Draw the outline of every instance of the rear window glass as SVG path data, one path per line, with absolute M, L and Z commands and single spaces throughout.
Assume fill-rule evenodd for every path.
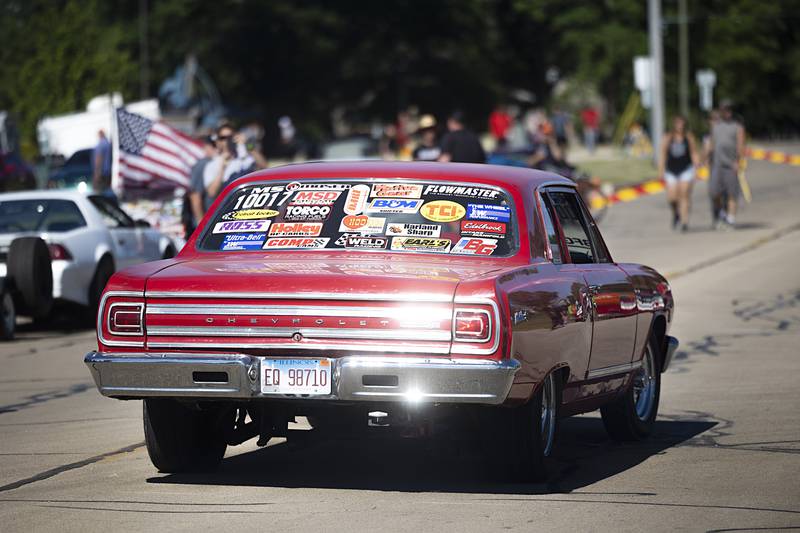
M 510 200 L 504 191 L 490 186 L 427 182 L 334 179 L 285 182 L 265 182 L 242 187 L 230 193 L 207 227 L 199 245 L 200 250 L 217 251 L 274 250 L 278 251 L 345 250 L 496 256 L 509 256 L 516 250 L 517 243 L 515 217 Z
M 37 231 L 46 232 L 64 232 L 85 226 L 86 223 L 79 209 L 74 202 L 67 200 L 14 200 L 0 202 L 0 234 Z

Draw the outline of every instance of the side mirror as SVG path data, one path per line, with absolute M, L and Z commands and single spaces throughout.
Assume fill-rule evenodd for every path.
M 141 219 L 134 221 L 135 227 L 145 228 L 149 228 L 152 226 L 151 225 L 148 221 Z

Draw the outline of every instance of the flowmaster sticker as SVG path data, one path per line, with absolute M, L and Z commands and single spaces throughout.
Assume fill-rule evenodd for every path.
M 427 185 L 424 191 L 424 195 L 443 195 L 460 196 L 487 199 L 493 199 L 498 197 L 500 191 L 476 187 L 443 185 Z
M 261 249 L 265 241 L 265 234 L 228 234 L 224 236 L 220 249 L 223 250 L 256 250 Z
M 416 184 L 373 184 L 370 196 L 375 197 L 409 198 L 420 198 L 422 193 L 423 186 Z
M 267 240 L 263 247 L 265 249 L 305 249 L 324 248 L 330 239 L 328 238 L 307 238 L 297 237 L 293 238 L 281 237 L 276 238 L 271 238 Z
M 453 254 L 476 255 L 491 255 L 497 246 L 497 239 L 469 237 L 462 237 L 453 247 L 450 253 Z
M 420 210 L 420 214 L 427 219 L 436 222 L 451 222 L 463 218 L 466 212 L 465 208 L 460 204 L 446 200 L 438 200 L 424 204 Z
M 483 204 L 468 204 L 467 215 L 468 219 L 486 220 L 500 222 L 510 222 L 510 208 L 506 206 Z
M 451 243 L 450 239 L 423 238 L 410 237 L 392 237 L 391 250 L 418 251 L 445 253 L 449 251 Z
M 344 232 L 356 232 L 364 234 L 375 234 L 382 233 L 387 219 L 379 217 L 370 217 L 366 215 L 348 215 L 343 217 L 340 224 L 339 231 Z
M 426 237 L 432 237 L 436 238 L 440 237 L 441 226 L 437 224 L 425 224 L 403 223 L 388 223 L 386 230 L 386 236 L 403 236 Z
M 415 199 L 387 199 L 380 198 L 372 200 L 365 212 L 391 213 L 417 213 L 423 201 Z
M 264 232 L 268 229 L 271 220 L 246 220 L 244 221 L 234 221 L 220 222 L 216 223 L 213 229 L 213 233 L 217 234 L 222 233 L 251 232 L 259 231 Z

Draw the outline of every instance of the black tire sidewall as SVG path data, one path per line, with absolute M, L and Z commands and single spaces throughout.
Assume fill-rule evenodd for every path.
M 49 314 L 53 305 L 53 285 L 52 262 L 47 244 L 40 237 L 22 237 L 12 241 L 9 249 L 7 261 L 7 275 L 12 282 L 19 297 L 20 311 L 35 318 L 42 318 Z

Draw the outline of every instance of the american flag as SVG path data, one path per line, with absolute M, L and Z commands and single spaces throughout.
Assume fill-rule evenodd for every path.
M 189 187 L 191 169 L 195 162 L 204 156 L 200 143 L 175 129 L 164 124 L 121 109 L 117 109 L 117 134 L 119 145 L 119 176 L 123 188 L 134 188 L 154 186 Z

